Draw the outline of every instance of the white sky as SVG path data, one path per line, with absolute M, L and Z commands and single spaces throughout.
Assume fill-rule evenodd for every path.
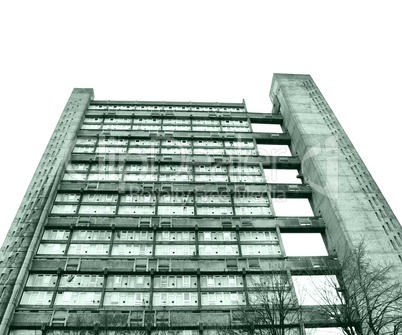
M 400 38 L 401 26 L 399 1 L 233 1 L 90 1 L 37 1 L 3 1 L 0 5 L 0 83 L 2 107 L 2 129 L 0 133 L 2 190 L 0 194 L 2 240 L 16 212 L 23 195 L 73 87 L 94 87 L 96 99 L 201 101 L 240 102 L 244 97 L 250 112 L 270 112 L 271 106 L 268 95 L 273 72 L 311 74 L 368 167 L 397 216 L 402 219 L 402 210 L 398 200 L 402 184 L 400 176 L 398 147 L 400 143 L 401 81 L 402 75 Z
M 281 233 L 281 237 L 285 248 L 286 256 L 292 257 L 311 256 L 327 256 L 328 254 L 323 240 L 321 234 L 317 233 Z

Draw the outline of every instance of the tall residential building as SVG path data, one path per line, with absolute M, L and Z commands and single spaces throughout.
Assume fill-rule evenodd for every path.
M 333 321 L 315 313 L 315 303 L 301 300 L 295 283 L 322 278 L 336 268 L 347 247 L 354 248 L 364 237 L 368 256 L 375 261 L 388 260 L 396 265 L 395 271 L 402 271 L 402 228 L 312 78 L 307 75 L 274 74 L 270 95 L 273 105 L 272 114 L 248 112 L 245 103 L 155 102 L 143 101 L 96 101 L 92 89 L 74 89 L 69 99 L 29 186 L 2 248 L 0 264 L 0 334 L 24 335 L 81 334 L 155 334 L 167 330 L 173 334 L 212 335 L 221 326 L 240 328 L 245 324 L 240 312 L 243 307 L 253 305 L 257 298 L 255 284 L 266 278 L 286 277 L 286 285 L 294 305 L 306 305 L 311 313 L 287 319 L 288 334 L 311 334 L 313 330 L 323 334 L 337 331 Z

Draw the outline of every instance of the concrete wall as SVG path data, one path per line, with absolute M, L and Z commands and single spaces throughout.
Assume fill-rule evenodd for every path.
M 335 248 L 341 258 L 345 244 L 350 247 L 357 246 L 363 239 L 366 245 L 368 256 L 375 262 L 382 263 L 386 260 L 395 264 L 402 270 L 401 226 L 371 176 L 331 109 L 312 79 L 309 75 L 274 74 L 271 88 L 270 97 L 274 104 L 273 111 L 281 113 L 284 119 L 284 124 L 292 138 L 292 147 L 293 153 L 298 155 L 302 163 L 302 172 L 313 190 L 313 209 L 316 215 L 322 215 L 327 227 L 327 235 L 328 247 L 332 252 Z
M 1 324 L 0 333 L 6 329 L 12 315 L 13 310 L 19 301 L 33 254 L 36 249 L 38 239 L 42 231 L 48 208 L 52 200 L 71 150 L 75 141 L 77 131 L 82 123 L 83 117 L 89 103 L 93 98 L 93 89 L 77 89 L 73 90 L 49 142 L 13 221 L 0 252 L 0 283 L 1 287 L 0 298 L 0 316 Z

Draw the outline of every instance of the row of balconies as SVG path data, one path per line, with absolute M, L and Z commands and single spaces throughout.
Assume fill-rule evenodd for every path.
M 269 258 L 257 258 L 235 257 L 231 258 L 219 257 L 215 258 L 207 257 L 183 257 L 174 259 L 167 256 L 158 258 L 152 257 L 132 257 L 123 259 L 103 257 L 71 257 L 61 256 L 53 257 L 50 255 L 46 257 L 34 258 L 32 265 L 32 269 L 39 272 L 53 271 L 56 269 L 62 269 L 69 272 L 74 271 L 99 273 L 103 273 L 106 269 L 111 272 L 131 274 L 133 273 L 142 274 L 153 272 L 167 273 L 184 272 L 193 273 L 199 271 L 207 273 L 221 274 L 222 272 L 236 274 L 244 270 L 258 273 L 263 272 L 281 271 L 286 269 L 290 269 L 294 272 L 299 273 L 310 273 L 316 271 L 321 272 L 326 268 L 332 268 L 337 266 L 338 261 L 331 256 L 301 257 L 288 257 L 280 256 Z
M 211 330 L 222 325 L 231 325 L 235 327 L 240 327 L 242 319 L 241 312 L 235 309 L 217 310 L 207 310 L 200 312 L 178 310 L 174 311 L 170 310 L 163 310 L 155 311 L 151 310 L 133 311 L 93 311 L 90 313 L 78 310 L 70 310 L 26 311 L 17 311 L 12 322 L 12 326 L 16 328 L 21 328 L 29 326 L 38 328 L 38 333 L 27 333 L 27 335 L 35 335 L 42 334 L 41 329 L 50 335 L 57 335 L 56 331 L 64 331 L 69 335 L 69 330 L 80 325 L 86 329 L 90 330 L 103 329 L 109 327 L 116 329 L 127 330 L 145 330 L 144 334 L 154 335 L 159 334 L 157 329 L 168 329 L 177 335 L 217 335 Z M 335 322 L 318 312 L 318 309 L 313 307 L 304 307 L 300 310 L 294 310 L 294 318 L 289 315 L 289 319 L 293 322 L 287 322 L 288 327 L 292 327 L 292 335 L 305 334 L 304 330 L 296 320 L 298 320 L 298 316 L 303 315 L 304 328 L 311 327 L 336 326 Z
M 156 230 L 160 229 L 164 230 L 168 229 L 172 231 L 176 229 L 188 229 L 192 230 L 205 229 L 211 229 L 217 231 L 255 230 L 261 230 L 274 229 L 278 227 L 283 231 L 312 231 L 319 232 L 326 228 L 325 227 L 323 220 L 317 217 L 302 217 L 298 218 L 268 217 L 263 218 L 257 217 L 221 217 L 223 218 L 213 217 L 208 218 L 200 217 L 166 217 L 162 218 L 158 217 L 123 217 L 71 216 L 66 216 L 60 217 L 54 216 L 48 218 L 46 228 L 59 228 L 61 227 L 79 229 L 87 228 L 118 229 L 120 228 L 138 230 Z

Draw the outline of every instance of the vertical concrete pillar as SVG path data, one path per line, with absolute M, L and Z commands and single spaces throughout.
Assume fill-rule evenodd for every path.
M 393 263 L 402 271 L 402 248 L 396 239 L 400 238 L 402 230 L 400 225 L 360 157 L 323 96 L 312 79 L 309 75 L 274 74 L 270 94 L 271 99 L 275 105 L 274 112 L 281 113 L 284 119 L 284 124 L 292 138 L 292 148 L 302 162 L 302 170 L 307 181 L 313 189 L 313 209 L 316 215 L 322 215 L 327 227 L 327 233 L 329 248 L 335 249 L 341 258 L 346 246 L 355 247 L 363 240 L 367 247 L 368 256 L 375 262 L 382 262 L 386 260 Z
M 75 88 L 71 94 L 47 147 L 41 159 L 23 199 L 1 249 L 0 260 L 0 273 L 9 275 L 1 276 L 0 282 L 2 289 L 0 293 L 0 334 L 6 334 L 14 310 L 20 299 L 32 258 L 39 242 L 45 221 L 59 183 L 70 155 L 77 134 L 88 106 L 94 95 L 93 89 L 87 89 Z

